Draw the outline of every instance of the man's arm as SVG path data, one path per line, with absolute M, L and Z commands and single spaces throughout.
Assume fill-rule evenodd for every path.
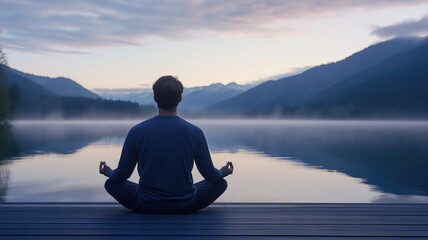
M 104 162 L 100 162 L 99 172 L 103 174 L 108 177 L 112 180 L 116 182 L 122 182 L 128 179 L 132 174 L 135 168 L 137 161 L 137 154 L 135 146 L 135 142 L 134 142 L 130 131 L 127 136 L 124 144 L 118 166 L 114 171 Z
M 198 170 L 205 179 L 209 182 L 216 182 L 222 179 L 226 176 L 233 173 L 233 165 L 230 161 L 223 167 L 219 170 L 216 169 L 213 164 L 205 137 L 201 130 L 199 141 L 199 148 L 195 157 L 195 162 Z

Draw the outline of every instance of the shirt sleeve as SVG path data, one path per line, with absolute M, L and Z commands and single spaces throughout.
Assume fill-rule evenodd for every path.
M 200 132 L 197 145 L 197 152 L 195 158 L 195 162 L 198 170 L 201 174 L 207 181 L 212 183 L 217 182 L 224 178 L 226 174 L 225 171 L 220 171 L 215 168 L 212 162 L 205 136 L 204 135 L 202 131 L 200 131 Z
M 137 161 L 137 154 L 136 150 L 135 143 L 132 136 L 132 129 L 131 129 L 126 138 L 123 147 L 120 159 L 117 168 L 107 173 L 107 176 L 112 180 L 116 182 L 122 182 L 128 179 L 132 174 L 135 168 Z

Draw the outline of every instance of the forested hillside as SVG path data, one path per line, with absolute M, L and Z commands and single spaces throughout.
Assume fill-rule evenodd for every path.
M 393 56 L 367 70 L 361 72 L 343 80 L 327 89 L 311 100 L 297 107 L 290 112 L 285 106 L 284 114 L 290 113 L 299 116 L 316 116 L 340 118 L 368 117 L 393 118 L 417 118 L 428 117 L 428 43 Z
M 7 68 L 4 75 L 4 83 L 6 87 L 10 87 L 14 85 L 18 87 L 20 94 L 19 104 L 16 115 L 17 119 L 40 119 L 44 118 L 59 119 L 74 119 L 79 118 L 102 119 L 111 119 L 138 118 L 155 114 L 155 110 L 153 106 L 142 106 L 136 103 L 125 101 L 106 100 L 99 98 L 73 97 L 66 97 L 53 93 L 42 86 L 32 81 L 13 71 L 7 71 Z
M 321 65 L 310 69 L 300 74 L 273 81 L 265 82 L 239 95 L 219 103 L 212 105 L 211 110 L 219 112 L 223 112 L 270 111 L 280 108 L 284 105 L 291 107 L 297 106 L 310 100 L 328 88 L 341 81 L 376 65 L 390 57 L 421 45 L 428 42 L 427 38 L 411 38 L 401 39 L 399 38 L 375 44 L 340 61 Z

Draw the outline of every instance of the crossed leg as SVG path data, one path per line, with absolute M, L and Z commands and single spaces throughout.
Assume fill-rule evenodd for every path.
M 197 189 L 197 195 L 189 206 L 184 209 L 178 210 L 172 210 L 172 208 L 170 213 L 188 213 L 197 211 L 206 207 L 213 203 L 214 201 L 224 193 L 227 187 L 227 181 L 223 179 L 215 183 L 211 183 L 205 180 L 199 182 L 194 185 Z M 119 183 L 113 181 L 109 179 L 105 182 L 105 188 L 108 193 L 114 198 L 123 206 L 129 209 L 134 211 L 138 211 L 145 208 L 143 206 L 138 206 L 137 192 L 138 188 L 138 184 L 127 180 L 123 182 Z M 161 213 L 165 213 L 164 209 Z

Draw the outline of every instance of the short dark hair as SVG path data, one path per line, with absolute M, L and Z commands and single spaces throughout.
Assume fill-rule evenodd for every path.
M 170 75 L 166 76 L 161 76 L 153 85 L 154 97 L 159 109 L 164 109 L 169 110 L 177 107 L 182 98 L 183 88 L 184 90 L 182 83 L 175 77 Z

